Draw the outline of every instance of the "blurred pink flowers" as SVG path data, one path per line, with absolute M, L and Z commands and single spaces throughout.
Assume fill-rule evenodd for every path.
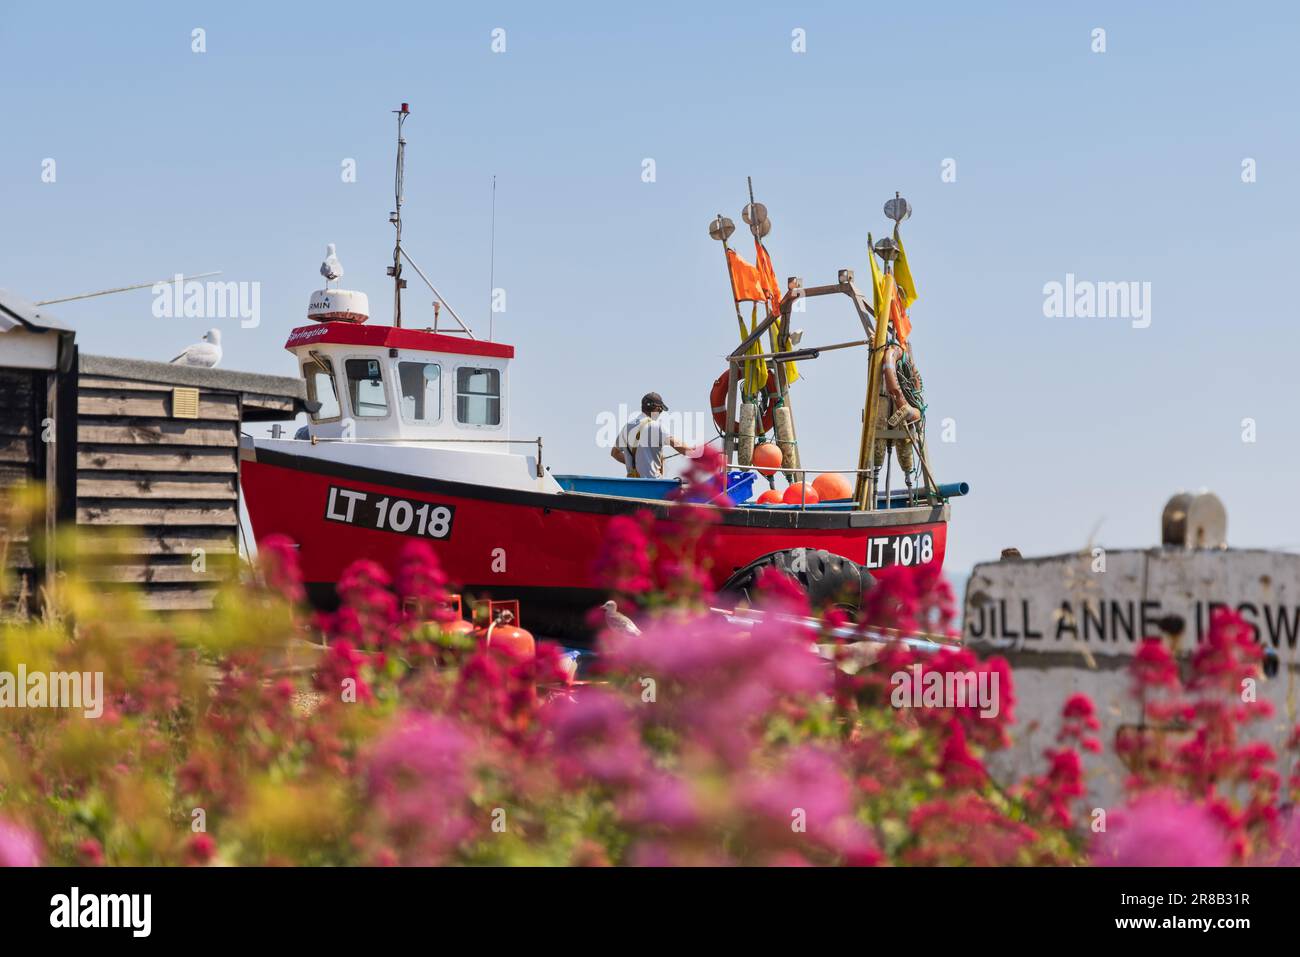
M 274 534 L 262 538 L 258 544 L 257 561 L 267 585 L 273 591 L 281 594 L 290 601 L 299 602 L 303 600 L 304 593 L 297 546 L 286 535 Z
M 721 758 L 738 766 L 752 748 L 752 736 L 759 729 L 754 724 L 774 707 L 779 698 L 825 693 L 831 686 L 831 667 L 813 651 L 809 637 L 783 625 L 766 621 L 748 631 L 729 625 L 711 614 L 670 614 L 647 623 L 641 636 L 610 635 L 603 647 L 605 669 L 652 682 L 653 699 L 645 704 L 641 719 L 647 724 L 669 727 L 703 744 Z
M 35 867 L 41 864 L 38 840 L 33 832 L 9 820 L 0 817 L 0 867 Z
M 1069 695 L 1039 772 L 1014 783 L 993 778 L 1015 720 L 1014 675 L 1005 659 L 946 644 L 881 643 L 880 635 L 944 633 L 955 619 L 951 590 L 936 572 L 882 569 L 856 622 L 841 608 L 807 628 L 808 599 L 791 577 L 772 570 L 760 577 L 754 608 L 726 616 L 710 611 L 709 510 L 694 508 L 672 527 L 647 513 L 615 520 L 599 569 L 638 622 L 640 636 L 606 630 L 596 638 L 596 664 L 575 679 L 563 650 L 549 642 L 514 652 L 430 625 L 449 617 L 447 581 L 428 542 L 408 542 L 393 565 L 356 561 L 338 583 L 340 607 L 314 620 L 329 647 L 311 649 L 306 667 L 284 649 L 307 633 L 311 619 L 298 607 L 267 619 L 285 625 L 282 647 L 225 641 L 197 650 L 156 621 L 121 646 L 91 642 L 117 630 L 83 618 L 84 638 L 61 651 L 67 667 L 123 662 L 102 723 L 0 722 L 5 770 L 0 864 L 243 863 L 369 864 L 951 865 L 1296 863 L 1300 824 L 1286 804 L 1300 788 L 1300 728 L 1282 757 L 1247 731 L 1270 710 L 1240 693 L 1261 662 L 1252 631 L 1232 613 L 1216 613 L 1205 641 L 1182 659 L 1156 638 L 1137 648 L 1132 674 L 1142 722 L 1114 747 L 1129 769 L 1129 800 L 1092 840 L 1085 815 L 1089 756 L 1103 750 L 1097 708 L 1085 694 Z M 303 598 L 295 548 L 284 539 L 261 542 L 262 580 L 292 602 Z M 993 691 L 992 709 L 982 693 L 895 707 L 890 692 L 900 671 L 918 682 Z M 709 498 L 720 492 L 719 458 L 704 454 L 695 465 L 688 496 Z M 173 808 L 207 808 L 212 833 L 191 834 Z M 164 823 L 151 831 L 134 824 L 153 807 Z M 97 809 L 94 821 L 51 808 L 75 805 Z
M 365 767 L 366 782 L 387 841 L 385 846 L 393 850 L 398 863 L 424 865 L 441 863 L 474 830 L 466 807 L 471 781 L 473 746 L 468 736 L 452 719 L 407 712 L 398 716 L 389 730 L 372 745 Z
M 1094 837 L 1091 852 L 1092 863 L 1103 866 L 1136 867 L 1220 867 L 1230 863 L 1231 849 L 1226 835 L 1215 815 L 1205 804 L 1191 802 L 1171 792 L 1162 791 L 1143 795 L 1125 807 L 1108 815 L 1105 830 Z

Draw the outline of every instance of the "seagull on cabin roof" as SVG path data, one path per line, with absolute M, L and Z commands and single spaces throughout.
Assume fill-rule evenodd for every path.
M 606 624 L 611 631 L 620 632 L 633 636 L 639 636 L 642 632 L 631 619 L 617 611 L 616 601 L 610 600 L 603 604 Z
M 218 365 L 222 357 L 222 349 L 220 345 L 221 334 L 218 329 L 214 328 L 207 331 L 203 337 L 202 341 L 189 346 L 169 362 L 173 364 L 195 367 L 212 368 Z
M 341 263 L 336 254 L 335 248 L 335 244 L 331 243 L 327 245 L 327 255 L 321 266 L 320 271 L 327 281 L 337 281 L 343 274 L 343 268 Z

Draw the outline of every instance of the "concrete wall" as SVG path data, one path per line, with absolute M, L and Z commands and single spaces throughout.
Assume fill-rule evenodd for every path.
M 1043 769 L 1042 751 L 1055 745 L 1061 707 L 1071 693 L 1086 693 L 1097 707 L 1105 755 L 1088 757 L 1090 798 L 1095 806 L 1112 807 L 1119 798 L 1127 771 L 1114 756 L 1115 736 L 1123 725 L 1139 725 L 1144 717 L 1131 693 L 1131 657 L 1144 634 L 1162 635 L 1183 661 L 1208 629 L 1212 609 L 1223 604 L 1238 610 L 1255 629 L 1257 641 L 1276 656 L 1277 673 L 1257 683 L 1258 697 L 1273 702 L 1276 717 L 1254 732 L 1281 754 L 1297 718 L 1297 681 L 1300 671 L 1300 555 L 1252 550 L 1196 550 L 1152 549 L 1093 552 L 982 564 L 975 567 L 965 593 L 964 637 L 981 654 L 1003 654 L 1013 665 L 1016 697 L 1013 749 L 989 762 L 995 776 L 1006 782 Z M 1163 634 L 1161 626 L 1170 627 L 1170 615 L 1183 621 L 1182 635 Z

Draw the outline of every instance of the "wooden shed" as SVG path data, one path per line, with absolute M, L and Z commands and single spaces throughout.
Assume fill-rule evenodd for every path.
M 99 571 L 105 581 L 128 582 L 144 587 L 147 604 L 162 611 L 210 608 L 217 580 L 230 573 L 239 549 L 239 442 L 242 422 L 291 419 L 306 407 L 304 385 L 300 379 L 81 354 L 77 366 L 76 404 L 75 515 L 78 526 L 118 531 L 113 561 Z
M 46 485 L 45 512 L 18 528 L 0 515 L 0 560 L 14 585 L 3 601 L 32 610 L 44 584 L 59 571 L 33 544 L 41 533 L 52 534 L 56 523 L 75 524 L 90 532 L 114 531 L 111 548 L 93 533 L 78 539 L 93 577 L 105 584 L 130 583 L 143 589 L 149 605 L 162 611 L 210 608 L 218 581 L 236 570 L 240 539 L 239 445 L 242 423 L 292 419 L 308 407 L 301 379 L 79 354 L 73 330 L 19 297 L 0 290 L 0 491 L 27 481 Z

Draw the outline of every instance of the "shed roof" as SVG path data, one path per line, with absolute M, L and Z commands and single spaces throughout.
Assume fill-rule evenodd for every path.
M 8 339 L 0 341 L 19 347 L 16 353 L 9 355 L 5 364 L 12 362 L 20 368 L 68 371 L 71 367 L 75 346 L 75 333 L 72 328 L 43 311 L 41 307 L 7 290 L 0 289 L 0 334 L 16 333 L 11 340 L 28 340 L 26 349 Z
M 79 371 L 82 376 L 94 376 L 152 383 L 170 386 L 190 387 L 242 395 L 245 421 L 267 421 L 291 418 L 299 412 L 309 411 L 304 382 L 300 378 L 268 375 L 230 370 L 185 366 L 162 362 L 81 354 L 79 358 Z
M 0 289 L 0 332 L 20 325 L 32 331 L 39 331 L 73 332 L 72 328 L 53 317 L 33 303 L 5 289 Z

